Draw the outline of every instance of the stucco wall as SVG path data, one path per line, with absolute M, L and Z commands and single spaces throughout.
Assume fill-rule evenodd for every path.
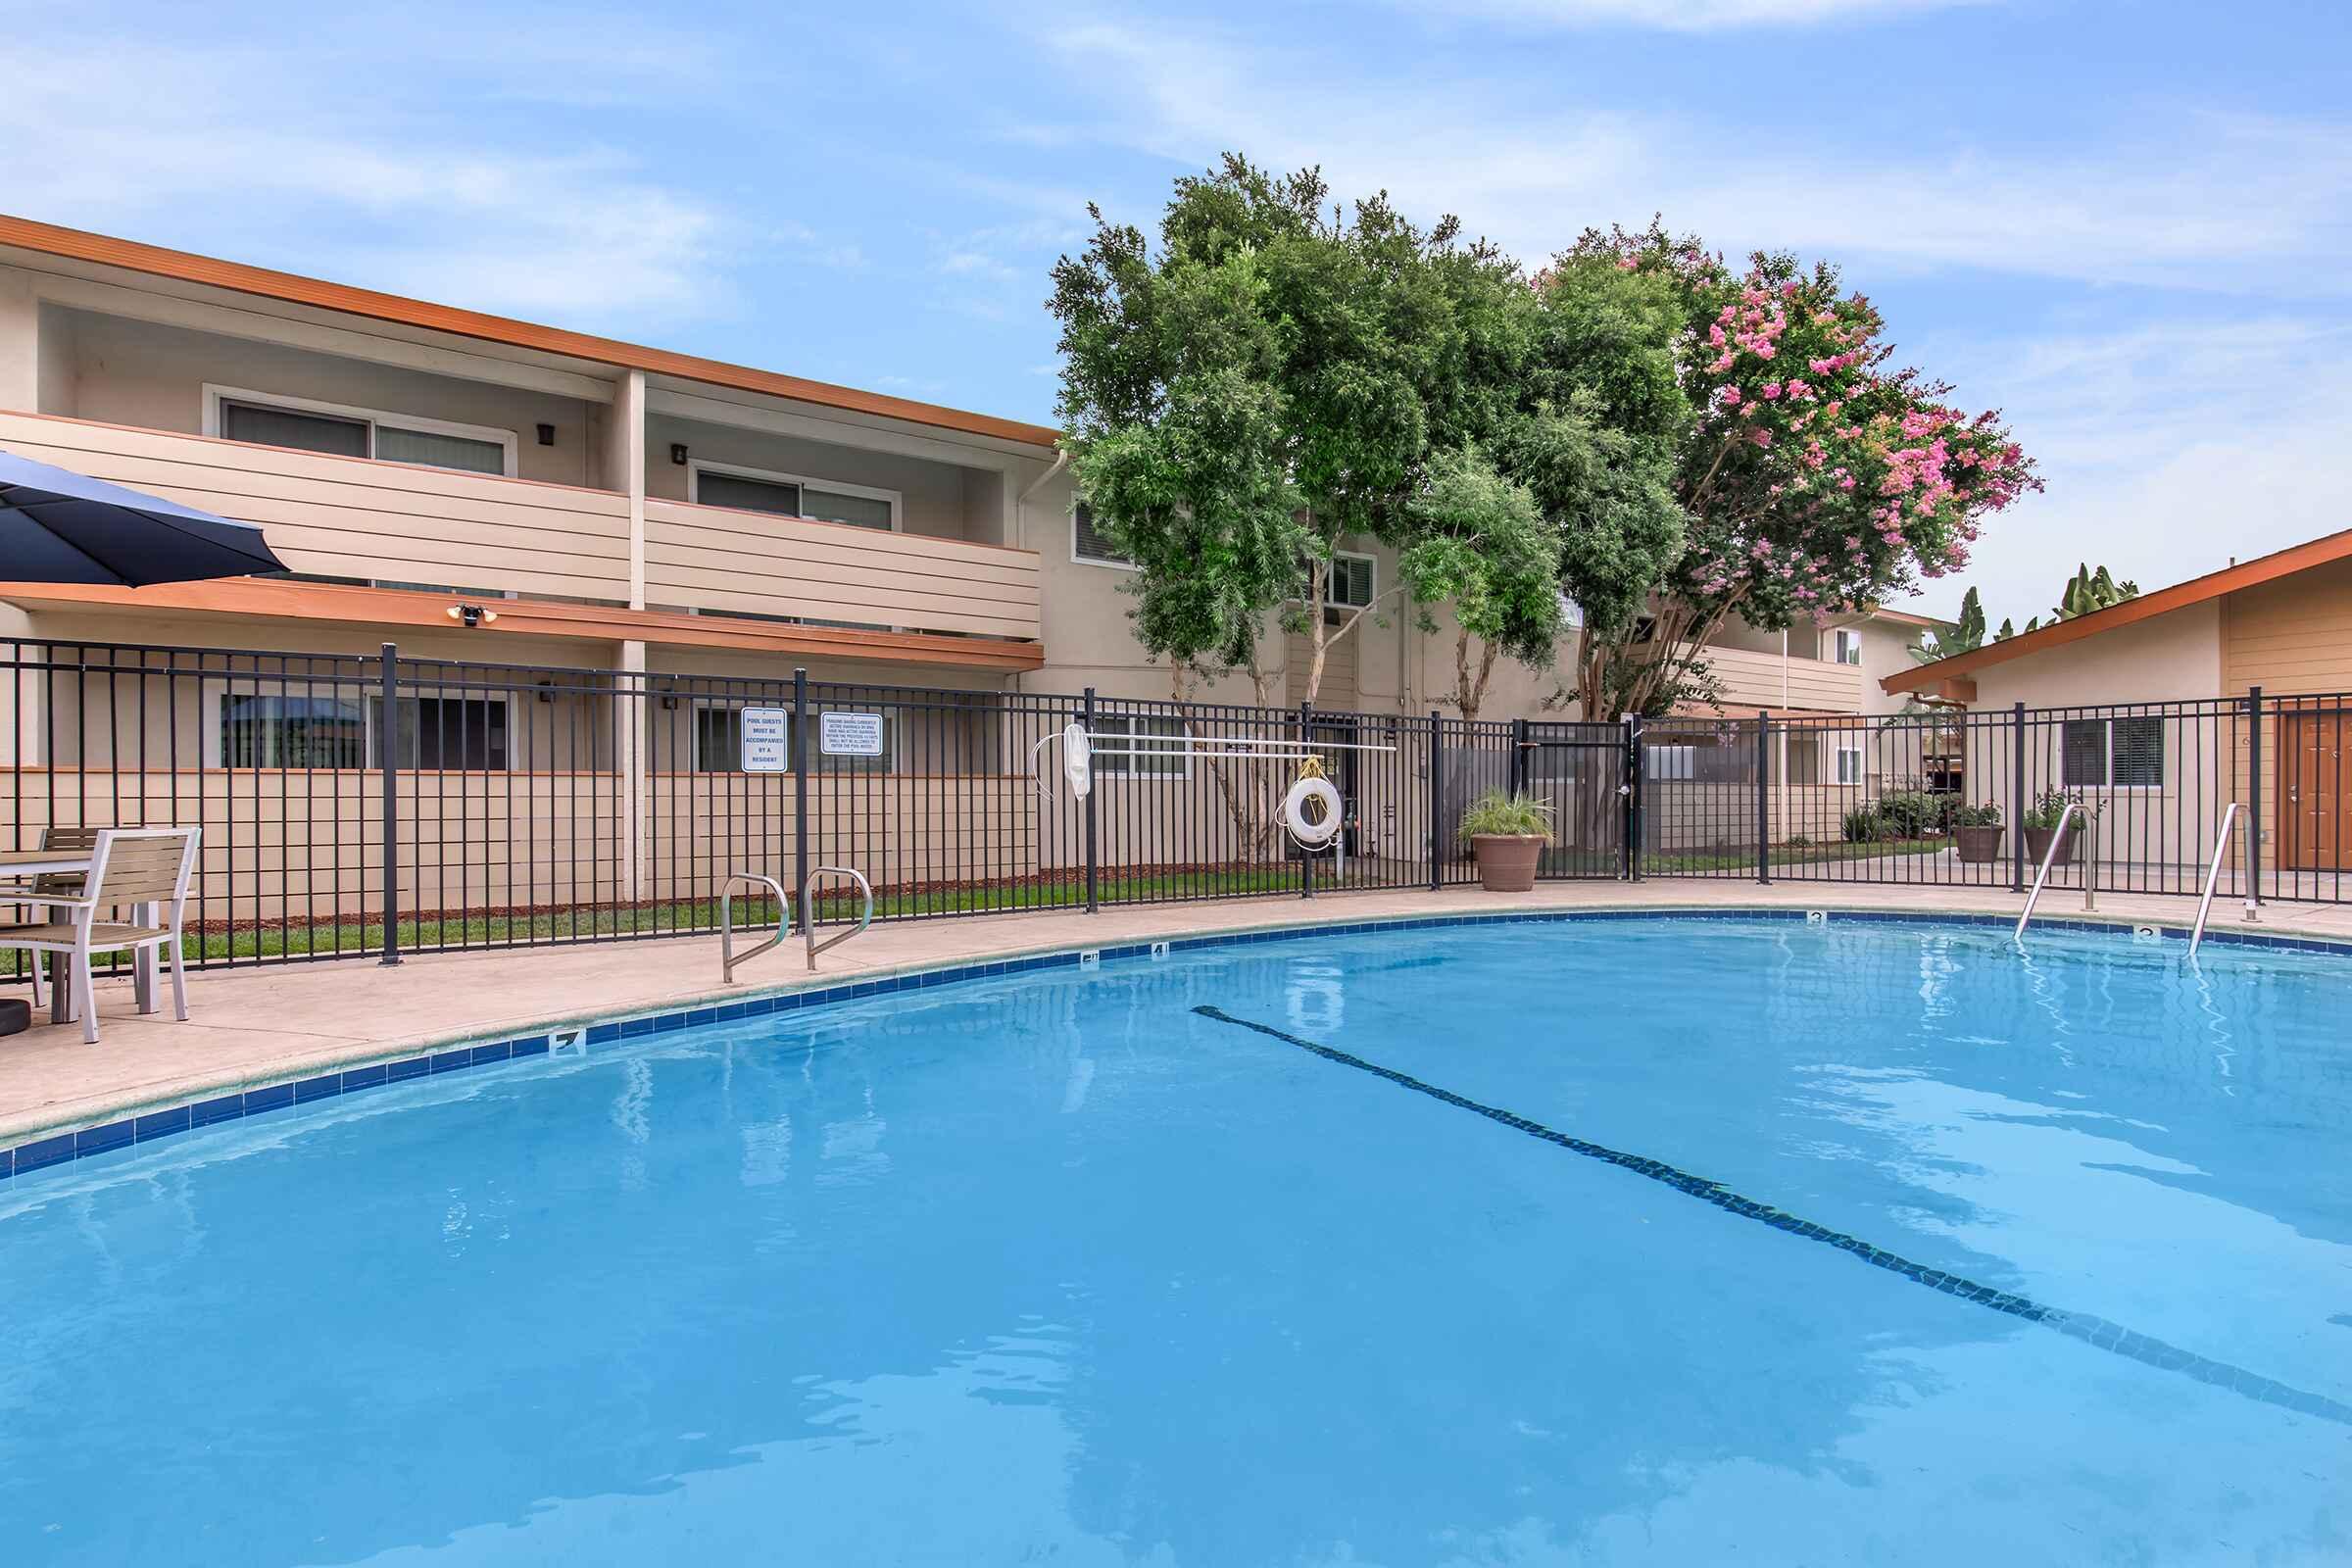
M 1979 669 L 1975 674 L 1977 710 L 2005 709 L 2022 700 L 2029 708 L 2059 707 L 2214 698 L 2222 695 L 2221 604 L 2212 600 Z

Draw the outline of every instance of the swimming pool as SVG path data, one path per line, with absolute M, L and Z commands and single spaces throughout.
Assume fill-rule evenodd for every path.
M 1008 976 L 630 1039 L 252 1117 L 0 1183 L 0 1561 L 21 1562 L 1383 1563 L 1693 1562 L 2327 1562 L 2352 1553 L 2352 1073 L 2345 957 L 2215 946 L 2192 970 L 2179 945 L 2052 931 L 2022 953 L 1988 927 L 1754 919 L 1624 919 L 1310 936 Z

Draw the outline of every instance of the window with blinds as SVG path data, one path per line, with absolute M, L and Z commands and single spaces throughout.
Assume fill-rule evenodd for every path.
M 693 481 L 693 498 L 698 504 L 831 522 L 888 532 L 895 526 L 895 504 L 888 496 L 868 496 L 829 488 L 813 483 L 707 468 L 697 468 Z
M 2164 720 L 2154 714 L 2111 719 L 2111 783 L 2118 787 L 2160 787 L 2164 781 Z
M 1375 598 L 1375 561 L 1369 556 L 1338 555 L 1331 562 L 1325 577 L 1325 604 L 1337 608 L 1366 608 Z
M 219 403 L 219 433 L 226 439 L 340 456 L 367 458 L 496 475 L 512 473 L 512 443 L 502 432 L 471 432 L 403 423 L 397 416 L 379 416 L 363 411 L 327 411 L 223 397 Z
M 1133 565 L 1132 560 L 1115 546 L 1106 534 L 1097 528 L 1091 508 L 1081 502 L 1075 508 L 1072 516 L 1072 555 L 1074 561 L 1104 565 Z
M 2062 730 L 2063 779 L 2068 788 L 2161 787 L 2164 781 L 2164 721 L 2160 714 L 2111 718 L 2067 720 Z

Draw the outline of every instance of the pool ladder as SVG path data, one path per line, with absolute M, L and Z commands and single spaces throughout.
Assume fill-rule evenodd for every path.
M 2087 809 L 2079 802 L 2069 802 L 2053 831 L 2034 883 L 2013 933 L 2013 939 L 2021 942 L 2060 850 L 2069 844 L 2069 822 L 2079 818 L 2085 823 L 2089 820 Z M 2084 910 L 2095 910 L 2096 850 L 2094 845 L 2084 859 Z
M 2189 944 L 2189 956 L 2194 956 L 2204 935 L 2216 891 L 2223 858 L 2228 849 L 2240 808 L 2238 802 L 2230 802 L 2211 857 Z M 2248 921 L 2259 920 L 2258 907 L 2253 892 L 2249 887 L 2244 902 L 2242 919 Z M 2248 833 L 2254 830 L 2249 818 Z
M 730 876 L 722 889 L 720 940 L 723 984 L 731 984 L 736 967 L 780 945 L 792 931 L 792 904 L 778 880 L 757 873 L 740 873 Z M 802 888 L 801 910 L 808 970 L 815 971 L 817 956 L 865 932 L 870 927 L 874 906 L 873 891 L 867 878 L 853 867 L 817 866 Z M 817 903 L 813 892 L 819 877 L 846 877 L 856 884 L 861 897 L 861 912 L 855 929 L 839 932 L 820 941 L 815 932 Z M 762 890 L 778 905 L 781 918 L 772 935 L 738 955 L 734 946 L 736 931 L 731 910 L 736 892 Z

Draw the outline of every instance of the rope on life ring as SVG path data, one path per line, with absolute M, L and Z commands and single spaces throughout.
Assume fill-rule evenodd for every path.
M 1284 822 L 1293 839 L 1306 849 L 1318 849 L 1330 843 L 1340 831 L 1345 807 L 1337 790 L 1323 773 L 1320 758 L 1310 755 L 1302 760 L 1298 775 L 1286 796 L 1283 806 Z M 1321 807 L 1320 818 L 1310 818 L 1306 813 L 1306 804 L 1311 800 Z

